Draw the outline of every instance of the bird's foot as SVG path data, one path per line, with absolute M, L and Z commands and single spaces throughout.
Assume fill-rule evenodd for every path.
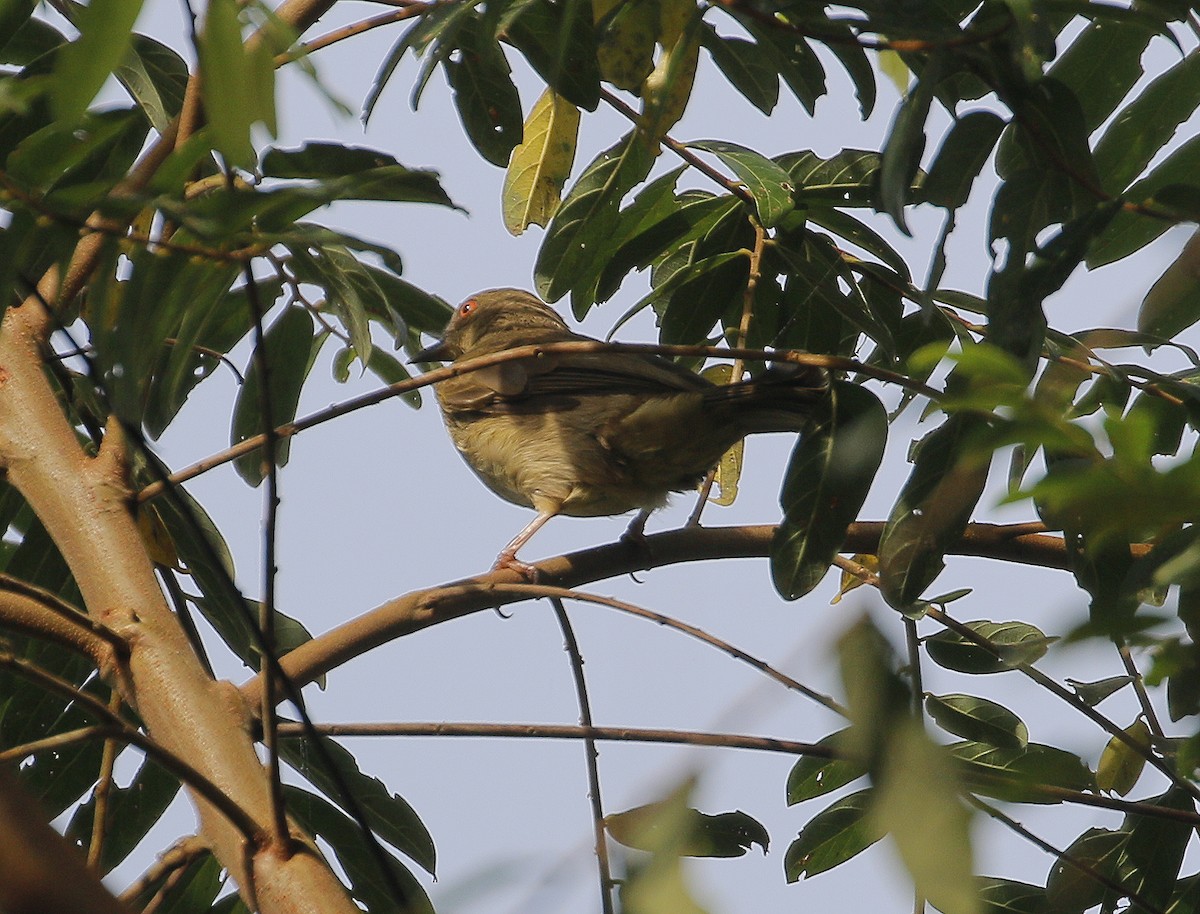
M 650 546 L 645 533 L 645 528 L 650 512 L 643 509 L 636 515 L 620 538 L 620 542 L 636 551 L 639 557 L 649 559 L 651 552 Z
M 535 584 L 539 582 L 540 573 L 536 566 L 519 560 L 515 557 L 515 553 L 502 552 L 497 558 L 493 566 L 492 571 L 511 570 L 524 578 L 529 584 Z

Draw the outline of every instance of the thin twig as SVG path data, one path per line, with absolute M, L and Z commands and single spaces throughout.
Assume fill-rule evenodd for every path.
M 1128 643 L 1122 641 L 1117 646 L 1123 665 L 1131 678 L 1134 690 L 1150 731 L 1158 742 L 1166 738 L 1158 717 L 1145 687 L 1144 680 L 1132 656 Z
M 103 721 L 114 729 L 106 734 L 136 747 L 191 787 L 202 798 L 223 814 L 251 845 L 258 846 L 261 835 L 259 824 L 220 788 L 190 764 L 167 750 L 144 734 L 130 726 L 98 699 L 68 682 L 43 670 L 24 658 L 15 656 L 9 650 L 0 650 L 0 666 L 61 696 L 91 716 Z
M 127 904 L 131 904 L 152 886 L 168 877 L 172 871 L 186 867 L 193 861 L 210 852 L 207 844 L 196 835 L 180 838 L 174 845 L 160 855 L 155 863 L 121 893 L 118 899 Z
M 113 775 L 116 758 L 119 753 L 120 744 L 117 740 L 109 738 L 104 741 L 98 780 L 93 793 L 94 803 L 92 833 L 87 856 L 88 867 L 100 874 L 101 868 L 105 837 L 107 832 L 109 803 L 113 782 Z M 113 689 L 109 703 L 109 709 L 114 716 L 118 716 L 123 702 L 119 690 Z
M 295 49 L 275 55 L 274 64 L 277 68 L 324 48 L 370 30 L 426 14 L 431 10 L 454 0 L 441 0 L 438 2 L 405 4 L 401 8 L 341 27 L 307 42 L 298 42 Z
M 1147 902 L 1138 892 L 1111 879 L 1083 860 L 1050 844 L 992 805 L 973 796 L 968 796 L 967 800 L 974 806 L 1001 823 L 1045 852 L 1054 856 L 1063 863 L 1091 879 L 1122 897 L 1128 898 L 1132 904 L 1151 914 L 1163 914 L 1163 910 Z
M 598 752 L 595 739 L 585 734 L 584 739 L 586 763 L 595 847 L 601 895 L 601 907 L 603 914 L 613 914 L 613 882 L 609 858 L 598 767 Z M 570 660 L 580 713 L 580 723 L 585 732 L 591 730 L 593 723 L 588 692 L 583 669 L 584 661 L 568 615 L 560 597 L 550 595 L 549 601 L 552 605 L 564 638 L 564 648 Z
M 554 599 L 563 598 L 600 605 L 648 620 L 688 635 L 712 646 L 758 670 L 782 685 L 807 697 L 838 715 L 847 716 L 846 709 L 831 697 L 812 689 L 738 647 L 697 627 L 661 613 L 617 599 L 568 588 L 537 584 L 499 584 L 488 585 L 488 591 L 526 594 L 530 598 L 545 597 Z
M 585 728 L 577 725 L 438 721 L 434 722 L 353 722 L 317 724 L 316 729 L 325 736 L 348 738 L 426 737 L 437 738 L 574 739 L 592 738 L 598 741 L 694 746 L 759 751 L 830 760 L 847 758 L 830 746 L 776 738 L 713 732 L 607 726 Z M 1200 829 L 1200 813 L 1048 785 L 1032 784 L 1022 780 L 1020 788 L 1050 802 L 1063 802 L 1178 822 Z M 992 788 L 1012 784 L 1012 780 L 997 774 L 989 775 L 968 768 L 965 775 L 969 780 Z M 280 722 L 280 733 L 285 736 L 303 735 L 305 729 L 298 723 Z
M 735 339 L 736 348 L 742 349 L 746 347 L 753 314 L 756 292 L 761 273 L 761 264 L 763 252 L 767 239 L 766 232 L 758 219 L 752 216 L 748 219 L 756 236 L 749 260 L 747 281 L 743 296 L 743 304 L 741 316 Z M 697 502 L 687 520 L 687 525 L 698 525 L 703 511 L 707 503 L 717 471 L 715 467 L 708 471 L 701 485 Z M 730 384 L 741 380 L 745 365 L 745 360 L 739 356 L 732 363 L 730 370 Z M 733 446 L 738 449 L 743 446 L 741 441 Z
M 371 406 L 405 393 L 478 370 L 511 361 L 560 353 L 623 352 L 690 357 L 738 358 L 805 365 L 838 372 L 858 373 L 886 383 L 893 383 L 936 401 L 942 394 L 923 383 L 877 366 L 867 365 L 850 358 L 789 351 L 774 351 L 724 347 L 602 342 L 597 339 L 528 345 L 454 363 L 344 401 L 275 428 L 274 433 L 280 438 L 287 438 L 357 410 Z M 136 496 L 140 503 L 159 496 L 168 485 L 176 485 L 262 447 L 266 439 L 261 433 L 144 487 Z
M 1012 667 L 1081 713 L 1132 750 L 1167 777 L 1171 783 L 1190 793 L 1194 797 L 1200 800 L 1200 787 L 1178 775 L 1167 762 L 1077 695 L 1030 664 Z M 964 639 L 988 651 L 1001 660 L 1005 659 L 1002 648 L 964 623 L 958 621 L 936 606 L 928 605 L 925 614 Z M 855 562 L 839 556 L 834 562 L 871 586 L 879 587 L 879 576 Z
M 753 206 L 754 197 L 743 185 L 721 173 L 698 156 L 684 144 L 664 134 L 658 142 L 670 150 L 686 163 L 732 194 Z M 610 91 L 601 88 L 600 97 L 612 108 L 636 125 L 641 125 L 642 119 L 639 113 Z
M 276 556 L 279 497 L 278 459 L 279 437 L 275 432 L 274 411 L 271 393 L 272 363 L 267 348 L 264 324 L 265 316 L 252 268 L 248 263 L 243 271 L 254 330 L 254 360 L 259 373 L 258 405 L 263 429 L 265 477 L 263 513 L 263 584 L 264 594 L 259 613 L 258 623 L 265 651 L 276 653 L 275 622 L 277 565 Z M 275 841 L 281 849 L 291 848 L 291 840 L 282 785 L 278 744 L 276 706 L 275 665 L 264 661 L 262 668 L 264 685 L 260 716 L 263 743 L 266 750 L 271 802 L 271 815 Z

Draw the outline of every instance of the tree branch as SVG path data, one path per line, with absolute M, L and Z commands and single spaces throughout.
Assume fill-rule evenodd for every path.
M 282 668 L 297 686 L 309 683 L 368 650 L 427 627 L 485 609 L 515 603 L 526 597 L 510 590 L 505 592 L 493 585 L 525 584 L 526 580 L 513 570 L 502 569 L 444 585 L 418 590 L 392 600 L 295 648 L 280 660 Z M 540 581 L 567 589 L 598 580 L 669 565 L 722 558 L 766 557 L 775 529 L 772 525 L 736 527 L 688 528 L 646 536 L 643 547 L 617 543 L 535 562 Z M 1044 567 L 1066 569 L 1068 561 L 1065 546 L 1060 537 L 1024 532 L 1017 534 L 1003 525 L 971 524 L 950 554 L 984 557 Z M 862 522 L 851 524 L 843 550 L 848 553 L 875 553 L 884 526 L 882 522 Z M 254 678 L 242 686 L 243 698 L 253 706 L 261 700 L 261 679 Z M 1134 555 L 1145 555 L 1150 546 L 1136 546 Z M 1024 523 L 1016 529 L 1029 530 Z

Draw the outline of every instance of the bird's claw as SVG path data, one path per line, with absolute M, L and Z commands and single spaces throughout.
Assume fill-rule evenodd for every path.
M 529 584 L 535 584 L 539 582 L 540 572 L 536 566 L 519 560 L 512 554 L 502 552 L 497 558 L 493 566 L 492 571 L 512 570 L 525 579 Z

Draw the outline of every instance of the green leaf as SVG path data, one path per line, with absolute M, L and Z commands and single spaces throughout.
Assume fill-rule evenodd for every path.
M 900 279 L 902 287 L 911 283 L 911 275 L 908 265 L 902 256 L 879 234 L 864 223 L 839 209 L 816 206 L 809 206 L 805 212 L 806 221 L 824 228 L 873 255 L 893 270 Z
M 775 161 L 791 175 L 797 202 L 801 204 L 835 206 L 873 206 L 881 159 L 880 152 L 868 150 L 845 149 L 831 157 L 825 159 L 810 151 L 800 151 L 777 156 Z
M 913 459 L 914 467 L 893 508 L 879 545 L 881 589 L 888 603 L 898 608 L 911 607 L 944 568 L 944 554 L 961 536 L 982 493 L 987 476 L 991 453 L 980 447 L 978 438 L 987 428 L 987 421 L 979 415 L 960 413 L 951 416 L 917 445 Z
M 796 599 L 811 591 L 822 580 L 844 543 L 848 527 L 856 518 L 879 468 L 887 438 L 887 412 L 876 396 L 861 386 L 840 380 L 833 383 L 827 400 L 816 406 L 809 428 L 803 433 L 793 451 L 785 477 L 780 500 L 785 516 L 774 535 L 771 548 L 771 573 L 777 591 L 786 599 Z
M 839 799 L 811 819 L 788 848 L 784 860 L 785 875 L 789 883 L 829 870 L 851 859 L 884 836 L 867 817 L 874 795 L 872 788 L 867 788 Z
M 1059 80 L 1074 92 L 1079 101 L 1089 133 L 1099 127 L 1114 111 L 1143 73 L 1141 62 L 1142 56 L 1154 33 L 1148 29 L 1125 27 L 1110 22 L 1096 21 L 1089 24 L 1059 57 L 1049 71 L 1049 75 Z
M 308 830 L 326 841 L 349 877 L 355 898 L 361 901 L 372 914 L 434 914 L 434 909 L 421 885 L 407 868 L 385 851 L 383 857 L 392 879 L 387 879 L 379 869 L 378 859 L 356 823 L 320 797 L 290 785 L 283 786 L 288 811 Z M 403 895 L 396 897 L 392 885 L 397 885 Z
M 743 251 L 731 251 L 703 258 L 674 271 L 656 287 L 643 301 L 659 300 L 670 294 L 661 321 L 660 339 L 663 343 L 689 345 L 704 343 L 715 323 L 729 307 L 739 289 L 744 287 L 748 269 L 747 257 Z
M 866 764 L 848 759 L 828 759 L 815 756 L 807 756 L 798 759 L 789 773 L 786 786 L 787 805 L 791 805 L 829 793 L 867 774 Z M 822 738 L 816 745 L 841 751 L 847 731 L 841 730 Z
M 576 106 L 594 112 L 600 100 L 599 69 L 590 0 L 564 0 L 556 4 L 549 0 L 517 0 L 501 14 L 499 37 L 520 50 L 532 67 L 552 89 Z
M 524 141 L 516 147 L 508 164 L 502 195 L 502 208 L 506 228 L 514 235 L 519 235 L 531 224 L 546 226 L 560 205 L 560 195 L 574 160 L 580 118 L 579 109 L 547 88 L 535 104 L 524 125 Z
M 1122 110 L 1104 132 L 1095 148 L 1095 163 L 1105 187 L 1114 193 L 1121 193 L 1136 178 L 1169 140 L 1181 123 L 1194 113 L 1197 96 L 1200 92 L 1200 55 L 1190 53 L 1178 63 L 1158 76 Z
M 1133 873 L 1122 882 L 1141 895 L 1149 906 L 1162 910 L 1170 898 L 1184 860 L 1184 855 L 1194 830 L 1188 823 L 1156 817 L 1146 816 L 1131 812 L 1126 815 L 1121 829 L 1130 831 L 1122 863 L 1133 868 Z M 1189 791 L 1182 786 L 1171 786 L 1164 794 L 1149 801 L 1153 806 L 1195 814 L 1195 803 Z
M 1179 254 L 1152 286 L 1141 303 L 1138 316 L 1138 331 L 1169 340 L 1200 320 L 1200 233 L 1194 232 Z
M 487 31 L 484 19 L 472 19 L 461 33 L 458 57 L 448 59 L 444 65 L 462 124 L 472 144 L 485 160 L 502 168 L 508 165 L 510 153 L 522 140 L 522 122 L 520 98 L 511 78 L 509 65 L 499 44 Z
M 751 19 L 745 19 L 740 22 L 755 40 L 761 53 L 773 70 L 779 74 L 794 95 L 811 117 L 814 112 L 817 101 L 826 94 L 825 70 L 813 47 L 801 36 L 791 31 L 759 23 Z
M 921 157 L 926 144 L 925 126 L 936 85 L 942 74 L 943 56 L 935 53 L 930 59 L 917 82 L 910 90 L 900 105 L 882 153 L 879 176 L 879 194 L 881 209 L 893 218 L 897 226 L 905 235 L 909 235 L 904 211 L 910 197 L 910 189 L 918 173 Z
M 174 50 L 150 37 L 135 34 L 130 48 L 123 63 L 115 69 L 114 74 L 122 83 L 156 130 L 162 133 L 182 108 L 184 94 L 189 76 L 187 64 Z
M 234 165 L 248 169 L 254 165 L 256 158 L 250 135 L 250 127 L 261 120 L 270 127 L 274 117 L 273 108 L 274 76 L 272 67 L 263 74 L 252 58 L 267 45 L 259 45 L 259 51 L 251 51 L 243 44 L 241 23 L 235 0 L 210 0 L 198 48 L 203 78 L 201 82 L 205 111 L 213 132 L 214 142 L 224 157 Z M 265 75 L 267 85 L 257 85 L 256 78 Z M 270 107 L 263 106 L 263 99 L 270 99 Z
M 193 914 L 217 910 L 211 906 L 225 883 L 224 869 L 216 858 L 207 852 L 192 860 L 181 870 L 168 870 L 162 879 L 153 880 L 132 902 L 136 909 L 143 910 L 153 901 L 155 914 Z M 235 892 L 224 900 L 240 898 Z M 161 897 L 155 898 L 160 891 Z
M 981 914 L 1049 914 L 1045 888 L 1003 878 L 982 876 L 977 879 L 980 901 L 982 905 Z
M 859 103 L 861 117 L 865 121 L 872 113 L 876 100 L 876 89 L 874 69 L 857 37 L 847 24 L 834 19 L 826 18 L 821 24 L 824 33 L 842 36 L 840 41 L 827 41 L 827 47 L 842 64 L 853 82 Z
M 1031 664 L 1043 656 L 1054 639 L 1046 636 L 1034 626 L 1018 621 L 998 623 L 981 620 L 963 623 L 978 635 L 990 642 L 992 649 L 981 646 L 948 629 L 925 640 L 930 659 L 944 668 L 968 674 L 987 674 L 1007 671 Z
M 792 198 L 793 187 L 789 173 L 771 160 L 748 148 L 724 141 L 709 140 L 690 143 L 690 147 L 713 153 L 739 177 L 754 198 L 760 221 L 765 228 L 772 228 L 795 207 Z
M 1048 794 L 1041 788 L 1052 787 L 1078 791 L 1095 790 L 1095 777 L 1081 758 L 1059 748 L 1031 742 L 1022 749 L 1001 748 L 978 742 L 964 742 L 949 745 L 949 751 L 965 765 L 965 777 L 975 792 L 1012 802 L 1051 804 L 1060 802 L 1060 798 Z
M 1069 678 L 1065 680 L 1083 701 L 1090 706 L 1094 707 L 1113 694 L 1133 682 L 1131 675 L 1109 677 L 1095 682 L 1081 682 Z
M 951 694 L 939 696 L 930 694 L 926 696 L 925 707 L 928 714 L 937 724 L 949 733 L 968 739 L 1004 748 L 1024 748 L 1028 742 L 1028 730 L 1019 717 L 1008 709 L 989 700 L 965 694 Z
M 640 132 L 647 143 L 656 146 L 662 138 L 682 117 L 691 97 L 698 63 L 701 29 L 701 13 L 691 0 L 659 0 L 659 15 L 661 27 L 659 41 L 663 49 L 656 65 L 643 84 L 641 94 L 644 101 L 638 123 Z
M 1046 899 L 1052 911 L 1068 910 L 1081 911 L 1100 903 L 1110 890 L 1086 872 L 1061 860 L 1052 866 L 1047 879 Z M 1065 849 L 1064 857 L 1068 855 L 1087 869 L 1114 881 L 1118 881 L 1120 862 L 1130 834 L 1126 831 L 1114 831 L 1090 827 Z
M 991 154 L 1006 123 L 992 111 L 976 110 L 960 116 L 946 137 L 922 185 L 921 192 L 926 201 L 948 209 L 955 209 L 966 203 L 973 185 Z
M 318 736 L 333 761 L 336 775 L 325 767 L 321 754 L 311 744 L 310 737 L 284 737 L 279 742 L 280 757 L 294 768 L 327 797 L 341 801 L 340 785 L 345 785 L 353 796 L 372 830 L 380 837 L 407 855 L 432 875 L 436 871 L 436 853 L 432 837 L 412 807 L 399 794 L 393 794 L 381 780 L 363 772 L 353 754 L 340 744 L 326 737 Z
M 645 178 L 653 162 L 653 157 L 634 132 L 599 155 L 585 170 L 560 207 L 548 229 L 535 265 L 535 279 L 538 293 L 547 301 L 556 301 L 569 291 L 580 275 L 588 273 L 604 243 L 618 224 L 620 203 L 626 193 Z
M 93 0 L 80 10 L 75 23 L 80 32 L 79 38 L 62 48 L 57 57 L 49 95 L 57 119 L 70 123 L 80 118 L 110 75 L 123 59 L 132 39 L 132 30 L 142 6 L 142 0 Z
M 888 743 L 870 817 L 876 828 L 891 835 L 918 894 L 947 914 L 978 914 L 981 907 L 976 891 L 969 826 L 971 816 L 958 795 L 962 790 L 960 771 L 945 748 L 932 742 L 919 722 L 911 720 L 897 727 Z M 934 851 L 938 847 L 953 847 L 955 852 L 948 854 Z
M 763 113 L 769 115 L 777 104 L 779 92 L 779 72 L 770 64 L 770 56 L 764 53 L 758 44 L 744 39 L 719 35 L 711 25 L 705 22 L 701 37 L 701 44 L 712 55 L 713 61 L 738 92 Z
M 302 386 L 311 368 L 318 348 L 311 317 L 304 308 L 292 306 L 285 309 L 266 331 L 263 342 L 269 363 L 269 394 L 273 421 L 276 427 L 292 420 L 295 416 Z M 244 384 L 238 394 L 234 409 L 231 437 L 231 445 L 264 432 L 259 391 L 263 382 L 261 365 L 257 348 Z M 266 476 L 263 448 L 236 459 L 235 466 L 239 475 L 252 486 L 257 486 Z M 289 438 L 277 441 L 276 457 L 279 466 L 287 463 Z
M 1091 269 L 1117 261 L 1134 253 L 1160 236 L 1173 224 L 1169 221 L 1122 210 L 1116 214 L 1105 231 L 1092 245 L 1088 253 L 1086 263 Z M 1158 165 L 1144 178 L 1138 181 L 1123 195 L 1132 202 L 1153 205 L 1154 193 L 1173 184 L 1193 182 L 1200 167 L 1200 135 L 1185 142 Z
M 160 819 L 179 791 L 181 782 L 154 762 L 145 759 L 127 785 L 114 784 L 110 786 L 104 840 L 99 870 L 101 874 L 106 874 L 128 857 L 151 829 Z M 92 837 L 95 818 L 95 795 L 76 809 L 66 829 L 66 838 L 86 844 Z

